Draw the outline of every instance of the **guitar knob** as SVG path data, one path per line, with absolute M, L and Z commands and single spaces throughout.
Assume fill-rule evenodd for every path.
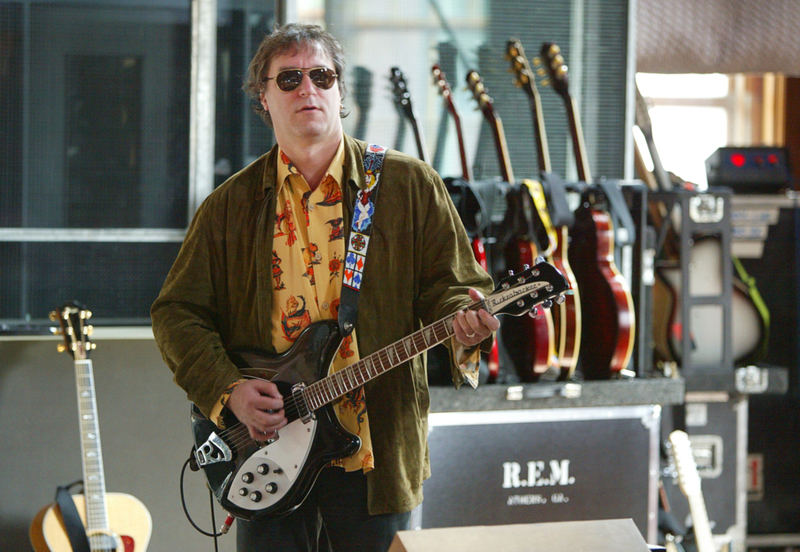
M 271 482 L 265 486 L 265 490 L 267 493 L 274 494 L 277 492 L 278 488 L 277 484 L 273 482 Z
M 250 500 L 254 502 L 259 502 L 262 498 L 262 494 L 258 491 L 253 491 L 249 496 Z
M 266 464 L 262 464 L 257 467 L 257 471 L 260 475 L 264 475 L 268 474 L 270 470 L 268 465 Z
M 240 488 L 238 492 L 239 495 L 242 496 L 247 496 L 249 492 L 247 488 Z
M 253 474 L 249 472 L 245 472 L 247 473 L 242 474 L 241 478 L 243 482 L 248 484 L 253 482 L 254 478 Z

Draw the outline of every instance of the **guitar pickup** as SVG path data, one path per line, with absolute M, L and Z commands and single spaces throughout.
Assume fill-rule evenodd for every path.
M 213 431 L 208 438 L 195 452 L 195 456 L 199 466 L 203 468 L 209 465 L 232 460 L 233 455 L 227 444 Z

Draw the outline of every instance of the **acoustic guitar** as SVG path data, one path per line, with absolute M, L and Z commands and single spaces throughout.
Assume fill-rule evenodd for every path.
M 52 321 L 59 321 L 59 329 L 55 332 L 63 335 L 65 342 L 59 345 L 59 352 L 68 351 L 73 357 L 76 376 L 83 470 L 84 495 L 71 495 L 85 528 L 91 552 L 144 552 L 148 546 L 152 530 L 152 518 L 145 505 L 138 499 L 128 494 L 106 492 L 94 383 L 92 362 L 88 352 L 96 347 L 90 340 L 93 327 L 85 323 L 91 316 L 91 312 L 74 303 L 67 303 L 49 315 Z M 69 552 L 73 550 L 58 505 L 52 503 L 39 511 L 30 528 L 31 544 L 36 552 Z
M 552 254 L 551 233 L 545 231 L 545 237 L 541 241 L 535 228 L 544 226 L 540 219 L 535 220 L 538 213 L 531 190 L 541 186 L 539 182 L 529 181 L 515 185 L 514 177 L 502 122 L 493 107 L 493 100 L 489 95 L 478 72 L 471 69 L 466 76 L 467 85 L 484 116 L 494 138 L 502 179 L 512 185 L 507 195 L 508 204 L 504 225 L 510 236 L 504 250 L 507 267 L 518 270 L 531 265 L 537 257 L 546 257 Z M 525 382 L 537 381 L 541 375 L 558 366 L 553 317 L 549 310 L 542 315 L 519 319 L 501 326 L 500 335 L 520 379 Z
M 452 91 L 445 73 L 438 64 L 433 64 L 432 71 L 434 82 L 444 100 L 446 112 L 452 117 L 455 127 L 462 173 L 459 194 L 468 194 L 476 203 L 478 202 L 477 193 L 471 186 L 472 177 L 467 158 L 460 116 L 452 96 Z M 482 235 L 481 224 L 475 222 L 474 227 L 474 234 L 471 238 L 473 251 L 476 259 L 482 268 L 489 273 L 490 269 L 487 257 L 485 243 L 485 236 Z M 489 375 L 488 380 L 491 384 L 496 380 L 499 374 L 499 352 L 496 338 L 487 360 Z M 465 196 L 460 199 L 466 202 L 470 198 Z M 452 181 L 448 186 L 453 186 Z
M 607 379 L 627 369 L 632 355 L 635 333 L 635 315 L 630 287 L 614 262 L 614 227 L 603 196 L 594 186 L 588 186 L 582 198 L 582 205 L 575 210 L 575 225 L 572 233 L 573 239 L 569 252 L 569 259 L 584 301 L 584 305 L 593 322 L 582 327 L 582 348 L 592 353 L 581 356 L 580 367 L 586 379 Z M 576 165 L 579 179 L 588 184 L 592 182 L 578 110 L 569 90 L 568 70 L 558 44 L 544 43 L 541 49 L 541 58 L 550 84 L 563 101 L 567 113 Z
M 423 134 L 414 111 L 411 99 L 411 95 L 408 89 L 404 74 L 398 67 L 392 67 L 390 71 L 390 80 L 392 83 L 394 100 L 397 109 L 407 121 L 411 127 L 414 135 L 419 159 L 426 162 L 430 159 L 429 158 Z M 405 123 L 401 119 L 400 124 L 401 128 Z
M 550 260 L 562 273 L 568 281 L 573 292 L 558 309 L 553 311 L 558 348 L 557 353 L 561 369 L 561 379 L 570 379 L 576 369 L 579 356 L 581 337 L 581 315 L 579 290 L 577 281 L 568 260 L 569 228 L 568 224 L 569 218 L 564 216 L 558 223 L 555 229 L 555 246 Z M 559 199 L 567 204 L 565 187 L 557 185 L 556 179 L 551 177 L 552 171 L 541 100 L 529 62 L 519 39 L 513 37 L 507 43 L 506 58 L 511 62 L 511 70 L 515 75 L 515 84 L 525 92 L 529 100 L 534 130 L 535 142 L 539 171 L 543 181 L 549 184 L 547 192 L 550 197 L 550 203 Z M 561 194 L 560 199 L 554 196 Z

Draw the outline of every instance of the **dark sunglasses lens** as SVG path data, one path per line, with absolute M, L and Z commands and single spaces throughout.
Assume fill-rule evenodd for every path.
M 280 90 L 287 92 L 294 90 L 300 85 L 303 75 L 300 70 L 288 70 L 278 73 L 275 79 L 277 85 Z
M 318 88 L 327 90 L 331 88 L 335 81 L 335 73 L 331 70 L 327 68 L 317 68 L 309 72 L 309 76 L 312 81 Z

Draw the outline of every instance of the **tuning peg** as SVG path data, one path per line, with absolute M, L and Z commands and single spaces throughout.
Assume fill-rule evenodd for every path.
M 49 314 L 49 319 L 54 322 L 58 320 L 58 313 L 55 311 L 51 311 Z
M 94 343 L 90 343 L 88 344 L 87 345 L 87 349 L 92 350 L 96 349 L 96 344 Z
M 565 300 L 566 302 L 566 298 L 564 295 L 560 295 L 556 298 L 555 302 L 560 305 L 564 304 Z
M 538 306 L 535 306 L 530 312 L 529 310 L 528 316 L 532 318 L 536 318 L 540 314 Z
M 553 304 L 552 300 L 549 300 L 549 299 L 542 302 L 542 306 L 547 309 L 550 309 L 553 305 Z
M 84 334 L 88 336 L 94 335 L 93 334 L 94 329 L 92 325 L 89 325 L 84 327 Z
M 549 79 L 544 79 L 541 81 L 541 85 L 545 87 L 546 87 L 550 85 L 550 83 Z
M 508 274 L 509 276 L 513 276 L 514 274 L 514 270 L 508 270 Z
M 530 268 L 530 264 L 529 266 L 527 263 L 523 265 L 523 270 L 528 270 Z
M 545 262 L 545 258 L 542 256 L 537 256 L 535 260 L 535 264 L 537 264 L 537 265 Z
M 57 346 L 57 352 L 62 353 L 66 351 L 67 350 L 67 346 L 63 343 L 59 343 Z
M 55 335 L 62 335 L 63 333 L 61 327 L 50 327 L 50 331 Z
M 92 312 L 87 310 L 82 311 L 84 314 L 83 318 L 84 317 L 86 319 L 90 319 L 92 316 Z

